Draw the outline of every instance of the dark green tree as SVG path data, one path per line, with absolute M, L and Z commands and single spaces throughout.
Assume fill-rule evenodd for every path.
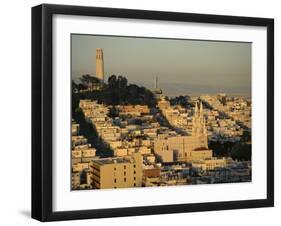
M 243 161 L 250 161 L 251 159 L 251 144 L 236 143 L 233 147 L 230 152 L 230 155 L 233 159 Z
M 84 85 L 88 87 L 92 85 L 92 84 L 99 83 L 100 83 L 100 80 L 97 78 L 88 74 L 84 74 L 86 75 L 82 75 L 82 78 L 81 76 L 80 80 L 82 83 Z
M 127 88 L 127 78 L 124 77 L 120 75 L 118 77 L 118 88 L 123 89 Z

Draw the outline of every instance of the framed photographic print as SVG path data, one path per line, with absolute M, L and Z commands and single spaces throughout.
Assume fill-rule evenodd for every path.
M 32 8 L 32 217 L 41 221 L 47 221 L 126 216 L 263 207 L 274 206 L 274 32 L 274 19 L 152 11 L 43 4 Z

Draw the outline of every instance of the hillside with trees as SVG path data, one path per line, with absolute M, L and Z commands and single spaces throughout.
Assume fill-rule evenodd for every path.
M 135 84 L 128 84 L 128 81 L 126 77 L 122 76 L 111 75 L 108 79 L 107 84 L 104 84 L 104 88 L 101 90 L 94 90 L 88 91 L 86 89 L 97 83 L 101 83 L 101 81 L 92 76 L 88 75 L 83 75 L 80 79 L 80 83 L 75 83 L 72 79 L 72 113 L 78 107 L 80 99 L 89 99 L 96 100 L 100 103 L 103 103 L 109 105 L 117 105 L 121 104 L 124 105 L 131 104 L 135 105 L 138 104 L 143 105 L 145 104 L 151 107 L 155 106 L 156 102 L 153 93 L 149 90 L 144 87 L 141 87 Z M 80 92 L 85 89 L 86 91 Z

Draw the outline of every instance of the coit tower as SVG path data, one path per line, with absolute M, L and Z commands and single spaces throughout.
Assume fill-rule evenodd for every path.
M 103 54 L 103 49 L 101 48 L 97 48 L 96 51 L 96 77 L 102 81 L 104 81 L 104 69 Z

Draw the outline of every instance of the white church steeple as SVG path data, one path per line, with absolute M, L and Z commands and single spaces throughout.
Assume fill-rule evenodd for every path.
M 207 129 L 206 131 L 205 121 L 203 113 L 203 105 L 201 101 L 199 105 L 199 111 L 198 108 L 198 103 L 195 103 L 194 113 L 192 123 L 192 135 L 207 135 Z

